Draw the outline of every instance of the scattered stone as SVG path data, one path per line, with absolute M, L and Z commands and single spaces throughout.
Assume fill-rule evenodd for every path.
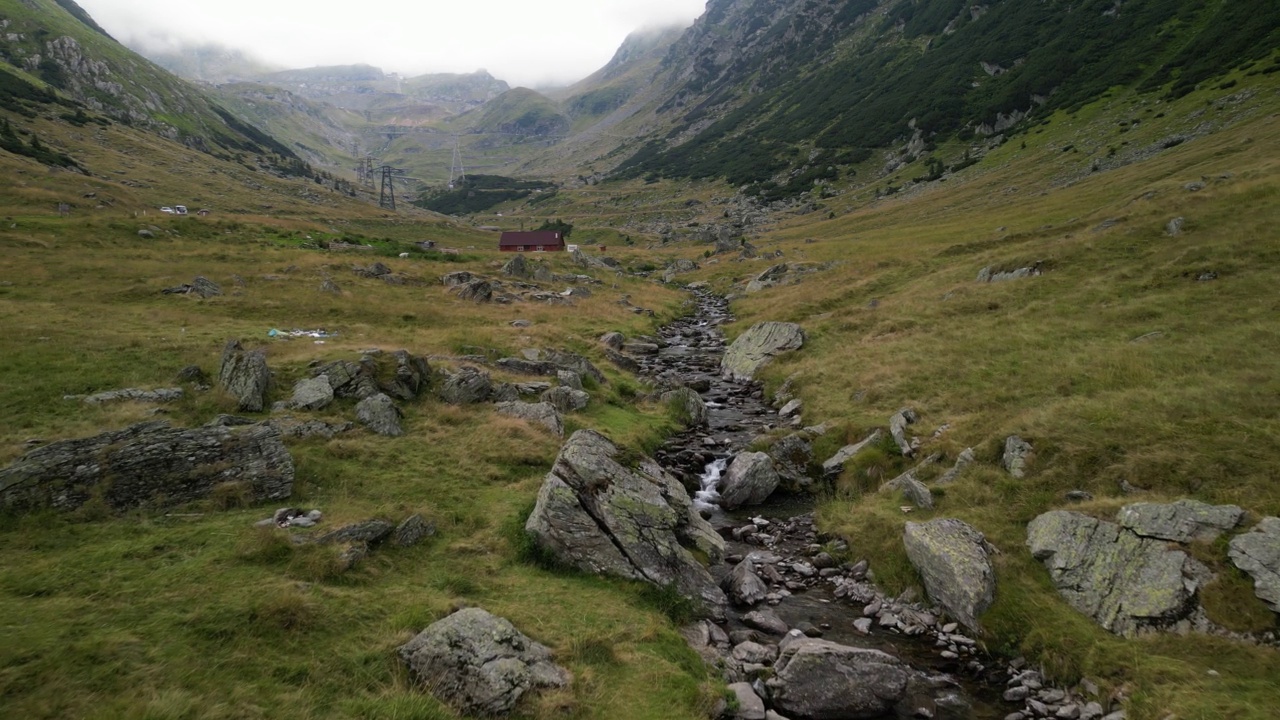
M 727 509 L 733 509 L 745 505 L 756 505 L 765 501 L 778 486 L 780 479 L 768 454 L 760 452 L 743 452 L 735 456 L 723 475 L 720 488 L 721 506 Z
M 1203 566 L 1180 550 L 1172 549 L 1163 541 L 1141 538 L 1118 525 L 1070 511 L 1051 511 L 1034 519 L 1028 526 L 1028 544 L 1034 557 L 1045 564 L 1058 591 L 1069 604 L 1094 619 L 1104 628 L 1120 635 L 1131 636 L 1142 628 L 1172 623 L 1186 616 L 1194 607 L 1194 599 L 1199 583 L 1196 579 L 1207 574 Z
M 436 529 L 434 523 L 428 522 L 419 514 L 414 514 L 405 519 L 396 527 L 391 536 L 390 543 L 397 547 L 408 547 L 416 545 L 425 538 L 435 535 Z
M 518 319 L 510 322 L 509 324 L 511 327 L 522 328 L 527 328 L 532 326 L 533 324 L 530 320 Z
M 880 441 L 884 436 L 883 430 L 877 429 L 872 434 L 855 444 L 845 446 L 829 459 L 823 463 L 823 470 L 824 476 L 833 477 L 843 472 L 844 464 L 864 449 Z
M 934 505 L 932 494 L 928 488 L 914 476 L 914 471 L 909 470 L 896 478 L 884 484 L 879 490 L 899 491 L 916 507 L 922 509 L 932 509 Z
M 163 294 L 183 294 L 196 295 L 202 299 L 206 299 L 210 297 L 219 296 L 223 294 L 219 286 L 215 283 L 202 276 L 197 276 L 191 284 L 185 284 L 161 290 Z
M 705 568 L 685 547 L 692 547 L 717 563 L 723 555 L 724 541 L 698 513 L 683 486 L 651 459 L 642 457 L 629 468 L 618 461 L 620 450 L 605 437 L 591 430 L 579 430 L 567 440 L 545 480 L 525 528 L 540 546 L 566 565 L 588 572 L 644 580 L 659 586 L 673 586 L 683 595 L 699 601 L 714 615 L 721 614 L 728 600 Z
M 393 272 L 391 268 L 380 261 L 377 261 L 366 267 L 356 266 L 352 268 L 354 273 L 359 276 L 369 278 L 382 278 L 391 275 Z
M 1207 185 L 1201 181 L 1192 181 L 1184 184 L 1183 189 L 1189 192 L 1197 192 L 1204 189 Z
M 728 716 L 734 720 L 765 720 L 766 715 L 764 703 L 752 688 L 750 684 L 745 682 L 739 682 L 728 685 L 728 690 L 733 693 L 736 700 L 736 706 Z
M 1176 237 L 1182 234 L 1185 221 L 1183 217 L 1179 216 L 1169 220 L 1165 227 L 1165 231 L 1168 236 Z
M 266 404 L 266 397 L 271 385 L 271 373 L 268 367 L 264 350 L 245 351 L 238 340 L 230 340 L 224 348 L 219 371 L 219 383 L 221 388 L 237 399 L 239 410 L 247 412 L 261 412 Z
M 762 322 L 755 325 L 741 335 L 730 345 L 721 361 L 721 373 L 727 380 L 751 380 L 757 370 L 781 352 L 801 348 L 805 340 L 804 331 L 796 323 L 774 322 Z
M 797 398 L 790 401 L 783 406 L 779 411 L 779 416 L 783 418 L 788 418 L 799 414 L 803 408 L 803 401 Z
M 1254 580 L 1255 595 L 1268 604 L 1274 612 L 1280 613 L 1280 517 L 1266 517 L 1249 532 L 1233 537 L 1229 546 L 1229 556 L 1236 567 L 1249 574 Z
M 975 459 L 975 454 L 973 448 L 967 448 L 958 455 L 954 466 L 941 476 L 935 483 L 939 485 L 946 485 L 955 481 L 959 476 Z
M 298 420 L 289 416 L 272 418 L 269 422 L 281 432 L 282 436 L 303 439 L 317 436 L 330 439 L 341 433 L 350 431 L 354 426 L 352 422 L 330 423 L 316 419 Z M 230 416 L 218 416 L 221 418 Z
M 784 639 L 780 646 L 780 655 L 774 666 L 775 675 L 766 682 L 773 706 L 789 715 L 804 718 L 859 718 L 891 715 L 896 704 L 905 698 L 911 676 L 909 668 L 897 658 L 877 650 L 850 647 L 824 640 L 805 637 L 797 632 Z
M 440 391 L 441 397 L 447 403 L 457 405 L 481 403 L 489 399 L 493 389 L 492 381 L 488 373 L 469 366 L 464 366 L 448 378 L 444 383 Z
M 920 574 L 929 596 L 967 627 L 976 631 L 980 628 L 978 619 L 993 603 L 996 583 L 995 573 L 991 563 L 992 548 L 981 532 L 964 522 L 954 518 L 943 518 L 922 523 L 906 522 L 903 537 L 907 555 Z
M 206 373 L 197 365 L 189 365 L 182 368 L 177 374 L 175 379 L 179 382 L 192 384 L 198 389 L 207 389 L 210 385 L 210 380 Z
M 147 390 L 139 388 L 129 388 L 120 390 L 101 392 L 79 398 L 84 404 L 97 405 L 120 401 L 130 401 L 156 403 L 164 403 L 176 401 L 183 397 L 184 391 L 180 388 L 163 388 L 152 390 Z
M 342 290 L 331 278 L 327 278 L 320 284 L 319 291 L 321 292 L 334 295 L 342 295 Z
M 561 385 L 552 388 L 544 392 L 541 397 L 542 402 L 551 404 L 559 413 L 574 412 L 586 408 L 590 399 L 590 395 L 584 391 Z
M 477 279 L 474 274 L 466 271 L 456 271 L 445 275 L 441 277 L 441 283 L 447 287 L 455 287 L 471 283 Z
M 1019 479 L 1025 477 L 1026 469 L 1033 460 L 1033 446 L 1015 434 L 1006 439 L 1002 462 L 1003 466 L 1012 477 Z
M 498 402 L 496 408 L 499 413 L 521 419 L 534 424 L 542 425 L 558 436 L 563 436 L 563 423 L 560 415 L 555 406 L 548 402 L 530 403 L 520 401 Z
M 918 421 L 919 416 L 912 408 L 902 408 L 890 418 L 890 434 L 904 457 L 913 457 L 915 451 L 910 441 L 906 436 L 905 431 L 906 427 Z
M 172 428 L 162 421 L 151 421 L 87 438 L 59 441 L 31 450 L 0 471 L 0 507 L 26 509 L 48 506 L 61 510 L 71 510 L 98 496 L 114 511 L 159 504 L 169 506 L 201 499 L 220 487 L 237 490 L 250 502 L 288 498 L 294 478 L 294 463 L 281 441 L 279 431 L 267 425 L 254 425 L 238 431 L 224 427 Z
M 401 422 L 402 413 L 391 398 L 385 394 L 379 393 L 361 400 L 356 406 L 357 420 L 375 433 L 386 436 L 397 437 L 404 434 Z
M 329 405 L 334 400 L 334 392 L 327 375 L 320 375 L 313 378 L 300 380 L 295 384 L 289 406 L 294 408 L 310 410 L 320 410 Z
M 789 630 L 788 625 L 771 610 L 767 608 L 746 613 L 741 619 L 743 623 L 749 627 L 768 633 L 776 635 L 785 635 Z
M 506 275 L 523 279 L 528 279 L 532 278 L 533 274 L 530 264 L 522 254 L 516 254 L 513 258 L 506 263 L 502 268 L 502 272 Z
M 1116 519 L 1118 523 L 1139 536 L 1157 538 L 1184 543 L 1194 541 L 1211 542 L 1224 532 L 1235 528 L 1244 517 L 1244 512 L 1240 507 L 1232 505 L 1213 506 L 1192 499 L 1183 499 L 1170 504 L 1152 503 L 1138 503 L 1125 506 L 1118 512 Z
M 335 544 L 358 543 L 366 545 L 377 545 L 391 536 L 395 528 L 393 524 L 384 520 L 376 519 L 372 519 L 346 525 L 314 538 L 314 542 L 320 544 Z
M 484 716 L 509 714 L 525 694 L 539 689 L 565 687 L 571 679 L 567 670 L 552 663 L 549 649 L 519 632 L 510 622 L 479 608 L 465 608 L 435 623 L 397 650 L 399 656 L 422 686 L 462 714 Z
M 1032 266 L 1002 271 L 989 266 L 984 268 L 978 273 L 977 282 L 984 283 L 992 283 L 1040 276 L 1042 272 L 1040 262 Z
M 1082 490 L 1072 490 L 1065 493 L 1065 497 L 1068 501 L 1077 502 L 1084 502 L 1093 500 L 1094 496 L 1089 492 Z

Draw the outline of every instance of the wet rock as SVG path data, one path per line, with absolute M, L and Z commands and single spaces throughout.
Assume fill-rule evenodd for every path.
M 356 407 L 357 418 L 359 422 L 375 433 L 386 436 L 397 437 L 404 434 L 401 422 L 402 413 L 390 397 L 382 393 L 378 393 L 361 400 Z
M 236 399 L 239 411 L 252 412 L 261 412 L 266 404 L 266 397 L 271 385 L 271 373 L 267 365 L 265 352 L 261 350 L 246 351 L 238 340 L 230 340 L 224 348 L 219 371 L 219 386 Z
M 831 477 L 837 476 L 843 472 L 844 464 L 864 449 L 880 441 L 884 436 L 883 430 L 877 429 L 870 435 L 859 442 L 842 448 L 834 455 L 823 463 L 823 470 L 824 476 Z
M 1051 511 L 1034 519 L 1028 526 L 1028 544 L 1034 557 L 1043 562 L 1060 594 L 1072 606 L 1094 619 L 1104 628 L 1121 635 L 1134 635 L 1140 628 L 1165 625 L 1186 616 L 1194 607 L 1194 596 L 1199 584 L 1194 578 L 1205 576 L 1202 566 L 1182 551 L 1170 548 L 1167 542 L 1139 537 L 1118 525 L 1070 511 Z
M 1244 512 L 1240 507 L 1232 505 L 1214 506 L 1188 498 L 1171 503 L 1138 503 L 1125 506 L 1116 515 L 1117 522 L 1139 536 L 1157 538 L 1184 543 L 1194 540 L 1208 542 L 1213 541 L 1225 531 L 1233 529 L 1243 520 Z
M 334 400 L 334 392 L 327 376 L 321 375 L 317 377 L 300 380 L 295 384 L 289 406 L 294 408 L 310 410 L 320 410 L 329 405 Z
M 1020 479 L 1024 477 L 1026 470 L 1033 458 L 1033 446 L 1015 434 L 1006 439 L 1002 462 L 1003 466 L 1012 477 Z
M 800 326 L 794 323 L 776 322 L 762 322 L 755 325 L 738 337 L 727 350 L 721 361 L 721 373 L 726 379 L 737 380 L 751 380 L 755 372 L 780 352 L 801 348 L 806 338 Z
M 497 411 L 502 414 L 518 418 L 534 424 L 543 426 L 558 436 L 562 436 L 564 431 L 561 417 L 555 406 L 548 402 L 530 403 L 515 401 L 513 402 L 501 402 L 496 405 Z
M 1266 517 L 1249 532 L 1233 537 L 1229 546 L 1229 556 L 1234 564 L 1253 578 L 1256 596 L 1268 604 L 1274 612 L 1280 613 L 1280 517 Z
M 910 441 L 906 436 L 905 431 L 906 427 L 918 421 L 918 415 L 912 408 L 902 408 L 890 418 L 890 433 L 895 443 L 899 448 L 903 456 L 908 457 L 914 456 L 914 449 Z
M 788 632 L 789 628 L 785 621 L 781 620 L 774 611 L 767 608 L 750 612 L 742 616 L 742 622 L 749 627 L 775 635 L 784 635 Z
M 721 584 L 730 600 L 738 605 L 752 606 L 763 600 L 768 591 L 768 587 L 755 572 L 755 565 L 749 557 L 739 562 L 725 578 Z
M 99 495 L 110 509 L 121 510 L 157 504 L 168 506 L 201 499 L 220 486 L 238 488 L 250 502 L 289 497 L 295 472 L 293 462 L 276 429 L 267 425 L 253 425 L 238 430 L 217 426 L 186 429 L 169 427 L 164 421 L 152 421 L 86 438 L 59 441 L 31 450 L 0 471 L 0 508 L 30 509 L 45 506 L 69 511 Z
M 493 389 L 492 381 L 488 373 L 466 365 L 445 380 L 441 388 L 440 393 L 442 399 L 449 404 L 459 405 L 480 403 L 488 400 Z
M 586 408 L 590 400 L 590 395 L 584 391 L 575 389 L 565 386 L 556 386 L 544 392 L 541 397 L 542 402 L 551 404 L 559 413 L 574 412 Z
M 752 688 L 751 684 L 744 682 L 729 684 L 728 690 L 733 693 L 736 701 L 734 709 L 730 711 L 727 717 L 737 720 L 765 720 L 766 715 L 764 703 Z
M 820 639 L 808 638 L 797 633 L 786 637 L 780 647 L 780 655 L 774 666 L 775 675 L 766 682 L 774 707 L 790 716 L 802 718 L 868 718 L 891 714 L 898 703 L 907 696 L 911 672 L 900 660 L 881 651 L 851 647 Z
M 921 523 L 908 522 L 905 526 L 903 538 L 907 555 L 920 574 L 929 596 L 945 608 L 955 618 L 973 630 L 979 629 L 978 619 L 990 606 L 994 599 L 996 580 L 991 561 L 991 548 L 981 533 L 966 523 L 957 519 L 943 518 Z
M 484 716 L 509 714 L 526 693 L 566 686 L 572 678 L 566 670 L 553 663 L 548 649 L 519 632 L 510 622 L 479 608 L 466 608 L 436 622 L 397 650 L 398 655 L 423 687 L 462 714 Z
M 525 526 L 538 545 L 565 564 L 584 571 L 643 580 L 659 586 L 673 585 L 681 594 L 699 601 L 714 615 L 722 613 L 728 599 L 687 547 L 704 553 L 716 563 L 723 555 L 723 540 L 697 512 L 682 485 L 649 458 L 642 458 L 631 468 L 619 463 L 620 450 L 598 432 L 580 429 L 565 443 L 538 495 L 537 503 Z
M 780 479 L 773 466 L 772 460 L 766 453 L 754 452 L 745 452 L 737 454 L 724 473 L 720 490 L 722 508 L 732 509 L 745 505 L 755 505 L 764 502 L 778 486 Z

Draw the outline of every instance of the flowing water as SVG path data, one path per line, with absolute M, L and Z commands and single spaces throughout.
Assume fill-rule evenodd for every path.
M 726 540 L 726 562 L 710 569 L 714 577 L 721 578 L 744 556 L 766 557 L 775 570 L 771 608 L 789 627 L 810 626 L 825 639 L 851 646 L 877 649 L 895 655 L 929 676 L 939 690 L 922 704 L 929 714 L 919 716 L 945 718 L 1001 718 L 1018 707 L 1002 703 L 1005 665 L 966 646 L 944 658 L 947 642 L 938 645 L 936 633 L 903 634 L 902 628 L 885 629 L 877 622 L 868 634 L 856 630 L 853 623 L 864 616 L 865 605 L 876 602 L 912 618 L 913 607 L 890 598 L 868 596 L 870 585 L 849 580 L 853 593 L 839 593 L 840 571 L 816 571 L 809 563 L 818 544 L 832 539 L 821 537 L 812 527 L 813 499 L 807 495 L 775 495 L 764 504 L 729 513 L 719 506 L 718 484 L 731 458 L 763 433 L 788 424 L 767 403 L 758 383 L 724 380 L 718 372 L 725 345 L 720 326 L 732 319 L 725 299 L 700 290 L 696 294 L 697 312 L 659 329 L 664 346 L 641 361 L 645 373 L 661 384 L 689 386 L 700 392 L 709 410 L 706 427 L 692 428 L 670 438 L 655 454 L 657 460 L 687 486 L 698 508 Z M 740 617 L 751 608 L 731 610 L 724 629 L 739 639 L 749 632 Z M 744 526 L 759 532 L 743 534 Z

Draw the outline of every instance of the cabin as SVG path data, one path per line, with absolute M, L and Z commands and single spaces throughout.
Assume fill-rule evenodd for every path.
M 500 236 L 499 250 L 503 252 L 523 252 L 562 251 L 566 250 L 562 232 L 556 231 L 533 231 L 529 232 L 505 232 Z

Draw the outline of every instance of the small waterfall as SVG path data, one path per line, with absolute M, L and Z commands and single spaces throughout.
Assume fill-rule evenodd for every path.
M 693 502 L 695 509 L 699 511 L 713 511 L 719 509 L 718 503 L 721 499 L 717 489 L 721 477 L 728 464 L 728 458 L 719 458 L 708 464 L 700 478 L 700 488 L 694 495 Z

